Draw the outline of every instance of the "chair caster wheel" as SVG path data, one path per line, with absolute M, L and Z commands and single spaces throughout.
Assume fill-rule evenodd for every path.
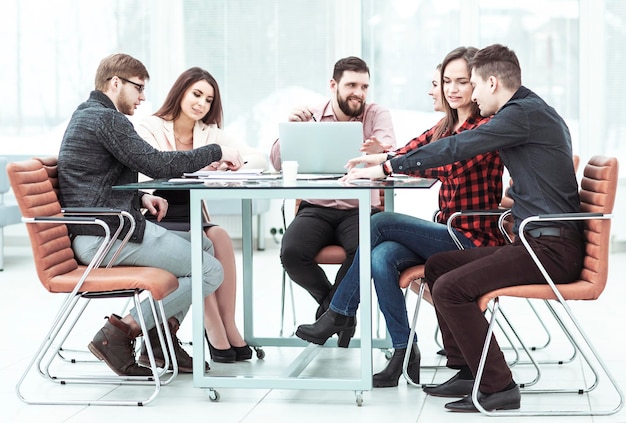
M 257 358 L 260 359 L 264 359 L 265 357 L 265 351 L 260 347 L 254 347 L 254 349 L 256 352 Z
M 216 390 L 212 388 L 209 388 L 209 392 L 208 393 L 210 401 L 215 402 L 219 402 L 220 398 L 221 398 L 219 392 Z
M 363 396 L 362 392 L 355 392 L 356 398 L 356 403 L 358 407 L 361 407 L 363 403 Z

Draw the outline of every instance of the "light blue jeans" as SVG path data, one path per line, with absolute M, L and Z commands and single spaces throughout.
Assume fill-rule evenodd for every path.
M 393 348 L 406 348 L 410 331 L 404 295 L 399 285 L 399 276 L 402 271 L 411 266 L 422 264 L 433 254 L 444 251 L 457 250 L 457 247 L 447 231 L 446 225 L 394 212 L 380 212 L 371 217 L 371 272 L 380 308 L 384 316 L 392 342 Z M 355 316 L 360 302 L 359 271 L 359 251 L 334 295 L 329 308 L 342 315 Z M 470 240 L 457 231 L 461 242 L 465 248 L 474 247 Z
M 179 282 L 178 289 L 163 299 L 164 310 L 167 317 L 175 317 L 181 324 L 191 305 L 191 256 L 190 233 L 186 232 L 171 231 L 147 221 L 143 241 L 139 243 L 128 243 L 117 258 L 115 265 L 142 266 L 156 267 L 167 270 L 176 276 Z M 207 237 L 203 235 L 203 296 L 210 295 L 219 287 L 223 280 L 223 269 L 220 263 L 213 255 L 213 245 Z M 95 254 L 103 238 L 102 237 L 81 235 L 74 238 L 72 245 L 77 260 L 83 264 L 88 264 Z M 142 313 L 149 330 L 156 325 L 148 304 L 145 299 L 142 303 Z M 134 307 L 129 313 L 138 322 L 138 313 Z M 119 239 L 111 250 L 114 251 L 119 245 Z M 112 253 L 103 262 L 108 263 Z

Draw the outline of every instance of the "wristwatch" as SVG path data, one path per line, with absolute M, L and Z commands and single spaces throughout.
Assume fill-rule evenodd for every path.
M 387 161 L 382 163 L 381 164 L 382 170 L 385 176 L 391 176 L 393 172 L 393 170 L 390 165 L 388 165 L 389 162 Z
M 398 153 L 395 151 L 389 151 L 387 154 L 387 160 L 390 160 L 397 156 Z

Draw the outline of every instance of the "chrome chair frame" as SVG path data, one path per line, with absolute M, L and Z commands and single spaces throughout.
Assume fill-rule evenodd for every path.
M 56 158 L 50 162 L 41 159 L 9 164 L 8 172 L 24 222 L 27 226 L 34 254 L 38 277 L 50 293 L 65 293 L 65 298 L 56 314 L 46 335 L 16 385 L 16 395 L 23 401 L 29 404 L 135 405 L 141 406 L 152 402 L 160 391 L 161 385 L 170 383 L 177 375 L 178 371 L 171 334 L 166 324 L 163 330 L 156 324 L 160 343 L 164 346 L 165 369 L 160 370 L 156 365 L 150 340 L 145 336 L 146 347 L 153 375 L 144 377 L 93 375 L 61 374 L 66 368 L 55 369 L 60 350 L 91 300 L 97 298 L 133 297 L 137 308 L 141 309 L 140 294 L 145 293 L 156 323 L 166 320 L 161 298 L 176 289 L 178 283 L 171 273 L 155 268 L 143 268 L 144 275 L 136 278 L 125 287 L 123 282 L 126 269 L 110 269 L 114 261 L 126 244 L 135 227 L 133 216 L 123 211 L 105 208 L 93 208 L 61 209 L 56 194 Z M 45 397 L 34 398 L 24 392 L 24 382 L 34 368 L 45 379 L 58 385 L 83 384 L 124 385 L 154 385 L 154 389 L 148 396 L 142 391 L 139 399 L 112 400 L 76 398 L 53 400 L 49 392 Z M 71 253 L 69 236 L 66 228 L 67 224 L 78 225 L 96 225 L 102 229 L 103 237 L 93 258 L 87 266 L 78 266 Z M 117 215 L 120 223 L 112 236 L 108 224 L 98 217 L 103 215 Z M 102 266 L 105 258 L 111 251 L 127 220 L 127 230 L 106 266 Z M 142 281 L 155 281 L 159 282 L 159 300 L 155 301 L 149 288 L 150 284 Z M 141 312 L 138 316 L 141 333 L 147 333 L 147 328 Z M 163 376 L 170 363 L 170 359 L 173 369 L 172 375 L 164 380 Z
M 23 401 L 29 404 L 50 405 L 124 405 L 143 406 L 153 401 L 159 393 L 161 386 L 171 383 L 177 375 L 178 371 L 171 334 L 168 327 L 164 325 L 164 334 L 161 330 L 160 325 L 156 325 L 160 343 L 168 346 L 169 354 L 164 354 L 165 364 L 163 369 L 157 368 L 149 338 L 144 337 L 153 375 L 149 377 L 123 376 L 105 376 L 95 375 L 80 376 L 53 374 L 51 370 L 55 357 L 59 356 L 63 345 L 91 300 L 95 298 L 107 298 L 132 297 L 137 308 L 141 309 L 141 290 L 128 290 L 104 292 L 80 292 L 80 288 L 92 269 L 99 268 L 117 238 L 111 236 L 108 225 L 103 221 L 94 217 L 84 217 L 89 214 L 118 215 L 121 222 L 125 218 L 131 219 L 130 229 L 106 267 L 110 267 L 129 238 L 135 225 L 131 215 L 122 211 L 109 210 L 98 212 L 96 210 L 82 211 L 75 210 L 67 211 L 68 217 L 48 217 L 22 218 L 26 224 L 54 223 L 98 225 L 103 228 L 104 238 L 96 253 L 73 291 L 67 294 L 48 332 L 16 385 L 17 396 Z M 58 385 L 79 384 L 146 385 L 154 386 L 154 390 L 146 398 L 126 400 L 91 400 L 75 399 L 55 401 L 43 399 L 29 399 L 23 392 L 22 386 L 31 369 L 36 366 L 40 376 Z M 157 322 L 166 320 L 162 302 L 153 300 L 149 291 L 143 291 L 148 297 L 152 313 Z M 143 334 L 148 331 L 142 314 L 138 313 L 139 323 Z M 173 370 L 167 379 L 162 380 L 171 359 Z M 80 299 L 86 300 L 77 308 Z M 119 234 L 122 224 L 115 233 Z
M 587 335 L 569 305 L 569 301 L 597 300 L 604 290 L 608 280 L 611 219 L 616 197 L 619 163 L 615 157 L 593 156 L 586 165 L 580 187 L 580 211 L 573 213 L 551 214 L 526 217 L 521 223 L 518 237 L 542 276 L 536 284 L 505 287 L 484 294 L 476 303 L 482 309 L 486 309 L 489 303 L 493 304 L 492 313 L 485 339 L 471 398 L 478 411 L 490 416 L 595 416 L 615 414 L 623 408 L 624 396 L 614 377 Z M 580 405 L 570 409 L 530 409 L 512 410 L 487 410 L 478 402 L 478 394 L 493 333 L 494 322 L 500 312 L 499 300 L 501 296 L 526 299 L 530 298 L 543 299 L 564 333 L 580 354 L 587 367 L 593 375 L 592 382 L 585 382 L 587 374 L 583 375 L 584 388 L 579 388 L 521 389 L 522 394 L 574 393 L 580 395 L 591 392 L 597 388 L 603 375 L 608 380 L 616 399 L 601 407 L 595 408 L 590 398 L 584 399 L 588 409 L 580 409 Z M 539 222 L 555 222 L 559 221 L 585 221 L 584 237 L 585 253 L 582 269 L 577 280 L 564 284 L 556 284 L 552 279 L 527 240 L 525 228 L 528 224 Z M 526 353 L 532 361 L 530 351 L 525 347 Z M 554 303 L 561 304 L 558 313 Z M 602 392 L 604 400 L 607 393 Z
M 501 310 L 499 303 L 499 296 L 494 298 L 491 318 L 482 353 L 472 393 L 472 399 L 475 406 L 482 414 L 493 416 L 595 416 L 616 414 L 623 407 L 624 401 L 624 396 L 616 380 L 583 329 L 580 323 L 572 311 L 569 305 L 527 241 L 524 231 L 525 226 L 532 222 L 587 220 L 591 219 L 608 220 L 612 219 L 613 214 L 595 213 L 585 213 L 581 212 L 564 215 L 553 215 L 531 216 L 523 220 L 519 229 L 519 236 L 526 249 L 556 297 L 554 301 L 561 305 L 566 316 L 561 317 L 554 308 L 550 300 L 544 300 L 572 343 L 580 353 L 594 377 L 591 384 L 582 388 L 546 389 L 523 389 L 521 394 L 572 393 L 581 394 L 593 391 L 598 385 L 600 378 L 600 374 L 604 374 L 619 397 L 619 402 L 614 408 L 602 410 L 579 411 L 571 410 L 519 411 L 500 411 L 486 410 L 478 401 L 479 386 L 482 379 L 488 350 L 490 345 L 493 332 L 493 324 Z M 569 330 L 563 318 L 568 318 L 572 326 L 577 332 L 578 340 Z M 536 364 L 529 349 L 519 340 L 529 358 Z
M 446 223 L 448 233 L 459 250 L 464 249 L 452 224 L 457 217 L 464 216 L 499 216 L 498 221 L 498 226 L 506 240 L 510 240 L 504 227 L 506 216 L 511 211 L 507 209 L 495 209 L 491 210 L 474 210 L 458 211 L 451 214 Z M 413 266 L 416 274 L 422 272 L 418 282 L 413 281 L 406 290 L 408 291 L 413 283 L 418 283 L 419 285 L 417 292 L 418 297 L 416 303 L 411 324 L 411 330 L 409 336 L 409 343 L 411 343 L 415 336 L 417 319 L 425 290 L 425 284 L 423 277 L 424 265 Z M 509 363 L 509 365 L 514 365 L 520 362 L 520 357 L 518 349 L 514 347 L 514 343 L 512 338 L 500 322 L 496 322 L 514 354 L 514 358 Z M 408 374 L 408 364 L 410 359 L 410 349 L 406 349 L 409 353 L 405 354 L 403 362 L 403 375 L 409 384 L 416 387 L 422 387 L 427 385 L 414 383 Z M 539 369 L 537 364 L 531 361 L 531 364 L 534 364 L 536 372 L 532 380 L 522 383 L 526 386 L 531 386 L 537 383 L 539 379 Z M 505 313 L 501 313 L 507 325 L 518 340 L 520 340 Z M 445 365 L 433 365 L 429 366 L 421 366 L 421 368 L 434 369 L 445 368 Z M 435 339 L 437 339 L 438 325 L 435 332 Z M 433 216 L 436 218 L 437 214 Z

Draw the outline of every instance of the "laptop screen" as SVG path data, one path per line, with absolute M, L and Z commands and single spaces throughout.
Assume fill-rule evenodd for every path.
M 281 161 L 298 161 L 298 173 L 315 174 L 345 174 L 347 161 L 362 154 L 359 150 L 363 140 L 363 128 L 361 122 L 285 122 L 279 123 L 279 129 Z

